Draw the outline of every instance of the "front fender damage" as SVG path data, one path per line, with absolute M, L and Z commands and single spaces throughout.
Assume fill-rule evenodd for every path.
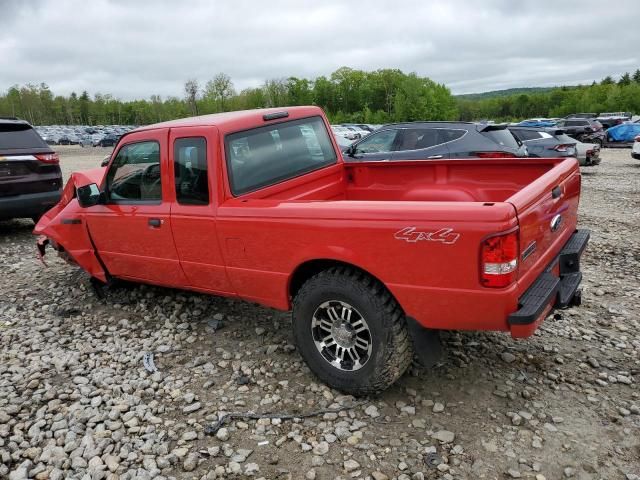
M 60 202 L 53 207 L 43 215 L 35 227 L 33 233 L 39 236 L 36 243 L 39 256 L 43 263 L 47 245 L 52 246 L 62 258 L 78 265 L 93 277 L 105 283 L 108 281 L 108 273 L 99 258 L 90 235 L 83 210 L 79 205 L 75 196 L 75 190 L 78 183 L 87 181 L 87 176 L 74 173 L 65 186 Z

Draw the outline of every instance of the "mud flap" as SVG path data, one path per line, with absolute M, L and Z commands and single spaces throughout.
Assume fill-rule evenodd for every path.
M 443 351 L 440 339 L 440 334 L 439 330 L 429 329 L 423 327 L 413 318 L 407 316 L 407 325 L 413 344 L 415 357 L 417 358 L 421 366 L 425 368 L 430 368 L 436 365 L 443 355 Z

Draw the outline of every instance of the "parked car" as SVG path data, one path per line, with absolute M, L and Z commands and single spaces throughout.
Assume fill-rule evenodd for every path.
M 519 122 L 516 126 L 528 127 L 543 128 L 554 127 L 556 123 L 556 120 L 550 119 L 540 118 L 535 119 L 529 119 Z
M 92 147 L 93 145 L 93 137 L 90 135 L 82 135 L 78 140 L 78 144 L 82 147 Z
M 603 112 L 598 115 L 598 117 L 604 118 L 609 117 L 617 117 L 624 118 L 627 120 L 632 119 L 630 118 L 634 115 L 632 113 L 628 112 Z
M 519 142 L 503 124 L 479 124 L 467 122 L 412 122 L 387 125 L 356 142 L 344 152 L 346 161 L 399 160 L 424 160 L 448 158 L 471 158 L 522 157 L 527 156 L 526 148 Z
M 601 163 L 600 151 L 601 149 L 598 144 L 590 143 L 585 143 L 576 141 L 576 156 L 581 166 L 592 166 L 597 165 Z
M 640 135 L 636 136 L 638 137 L 635 137 L 633 147 L 632 145 L 631 157 L 635 159 L 640 160 Z
M 349 147 L 353 142 L 353 140 L 350 140 L 345 137 L 338 135 L 334 135 L 334 137 L 338 146 L 340 150 L 343 150 Z
M 562 129 L 567 133 L 568 136 L 585 143 L 598 143 L 601 147 L 606 140 L 606 136 L 602 126 L 597 120 L 582 118 L 571 118 L 560 120 L 555 126 Z
M 355 126 L 347 125 L 341 125 L 345 128 L 355 133 L 356 137 L 356 139 L 364 138 L 366 136 L 370 133 L 368 130 L 364 130 L 359 127 Z
M 597 117 L 599 115 L 596 113 L 574 113 L 576 114 L 571 114 L 564 117 L 565 119 L 576 118 L 589 119 L 593 119 Z
M 43 213 L 48 210 L 60 200 L 62 184 L 62 177 L 58 155 L 45 143 L 32 126 L 28 122 L 12 118 L 0 118 L 0 220 L 15 218 L 32 218 L 35 223 Z
M 115 146 L 117 144 L 118 140 L 118 136 L 117 136 L 113 134 L 110 134 L 105 136 L 99 140 L 98 141 L 96 146 L 105 147 Z
M 367 124 L 361 124 L 347 123 L 343 123 L 342 126 L 349 127 L 355 127 L 359 129 L 367 132 L 371 132 L 375 130 L 374 129 L 371 125 Z
M 353 141 L 360 137 L 358 137 L 355 132 L 345 127 L 336 125 L 331 125 L 331 129 L 336 136 L 340 136 L 347 139 Z
M 640 124 L 636 123 L 626 122 L 627 123 L 620 124 L 610 128 L 606 132 L 606 139 L 608 143 L 614 143 L 618 145 L 631 146 L 637 136 L 640 135 Z
M 605 130 L 617 125 L 618 125 L 630 120 L 630 117 L 614 116 L 600 116 L 595 119 L 603 126 Z
M 122 137 L 106 167 L 72 174 L 60 203 L 46 214 L 35 228 L 41 255 L 49 243 L 101 282 L 117 278 L 240 298 L 283 310 L 293 310 L 293 336 L 299 352 L 316 375 L 332 387 L 357 396 L 383 391 L 400 377 L 416 355 L 424 361 L 433 361 L 438 347 L 437 330 L 506 330 L 515 338 L 529 337 L 553 309 L 580 304 L 580 259 L 589 239 L 588 231 L 576 229 L 580 187 L 580 170 L 573 159 L 462 159 L 427 162 L 380 162 L 346 164 L 336 149 L 325 115 L 318 107 L 293 107 L 235 112 L 184 119 L 141 128 Z M 470 123 L 466 131 L 488 131 Z M 502 128 L 499 138 L 510 133 Z
M 529 157 L 574 157 L 576 154 L 576 140 L 567 136 L 563 130 L 555 128 L 537 128 L 529 127 L 511 126 L 509 129 L 513 135 L 526 145 Z

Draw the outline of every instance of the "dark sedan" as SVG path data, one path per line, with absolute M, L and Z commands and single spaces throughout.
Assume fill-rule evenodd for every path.
M 97 146 L 105 147 L 114 146 L 117 144 L 119 137 L 115 135 L 107 135 L 98 141 Z

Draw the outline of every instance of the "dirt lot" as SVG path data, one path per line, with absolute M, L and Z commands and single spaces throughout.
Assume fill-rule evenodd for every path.
M 306 479 L 505 479 L 640 479 L 640 162 L 630 159 L 629 150 L 604 150 L 602 165 L 584 168 L 580 224 L 594 232 L 584 262 L 583 307 L 563 311 L 560 319 L 549 318 L 535 337 L 518 342 L 501 333 L 449 333 L 444 336 L 447 354 L 442 364 L 429 371 L 413 371 L 380 397 L 357 401 L 316 382 L 293 347 L 288 315 L 241 302 L 154 287 L 126 286 L 109 289 L 102 300 L 93 293 L 86 274 L 50 254 L 47 269 L 36 260 L 30 221 L 0 222 L 0 478 L 77 479 L 225 478 Z M 232 420 L 213 437 L 204 432 L 223 412 L 301 413 L 343 406 L 351 409 L 296 421 L 282 419 Z M 108 149 L 60 148 L 64 172 L 97 165 Z M 148 374 L 143 367 L 143 353 L 154 352 L 158 373 Z

